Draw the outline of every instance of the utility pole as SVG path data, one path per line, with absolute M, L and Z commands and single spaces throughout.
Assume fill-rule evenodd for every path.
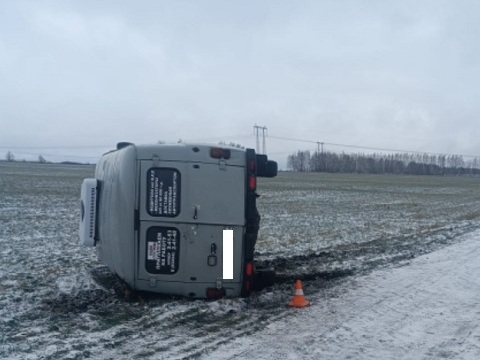
M 323 165 L 325 165 L 324 162 L 324 143 L 322 142 L 316 142 L 317 144 L 317 150 L 316 165 L 317 171 L 320 171 L 319 161 L 319 157 L 320 157 L 322 166 Z M 321 158 L 320 155 L 320 145 L 321 147 Z M 323 170 L 325 170 L 325 166 L 323 166 Z
M 324 144 L 325 143 L 321 142 L 321 148 L 322 160 L 324 167 L 323 171 L 324 170 L 326 173 L 326 163 L 324 153 Z
M 316 159 L 315 168 L 317 169 L 314 169 L 318 172 L 320 171 L 319 166 L 320 149 L 320 142 L 317 142 L 317 150 Z
M 262 129 L 263 141 L 263 154 L 266 154 L 267 150 L 266 152 L 266 136 L 268 135 L 267 130 L 268 129 L 264 126 Z
M 267 129 L 264 125 L 263 127 L 255 125 L 254 128 L 254 133 L 256 137 L 256 152 L 259 153 L 266 154 L 266 136 L 268 135 L 267 130 Z M 260 130 L 261 130 L 263 142 L 262 140 L 263 150 L 261 153 L 260 150 Z

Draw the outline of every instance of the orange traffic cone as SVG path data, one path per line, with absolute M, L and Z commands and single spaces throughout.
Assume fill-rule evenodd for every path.
M 294 295 L 291 302 L 288 305 L 291 307 L 299 307 L 297 308 L 305 307 L 310 305 L 310 302 L 305 299 L 302 287 L 302 284 L 300 280 L 297 280 L 295 284 L 295 288 Z

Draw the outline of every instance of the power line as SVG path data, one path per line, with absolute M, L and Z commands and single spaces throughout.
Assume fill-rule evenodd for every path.
M 314 141 L 302 139 L 289 138 L 285 137 L 271 136 L 269 134 L 269 138 L 271 138 L 275 139 L 291 141 L 298 142 L 310 143 L 317 144 L 317 141 Z
M 303 139 L 274 136 L 269 136 L 269 138 L 288 141 L 308 143 L 315 144 L 322 144 L 322 150 L 323 148 L 323 144 L 325 145 L 348 148 L 360 149 L 367 150 L 380 151 L 397 152 L 413 154 L 441 155 L 457 155 L 468 158 L 479 158 L 480 155 L 453 154 L 447 153 L 443 153 L 423 151 L 409 150 L 395 149 L 375 147 L 336 143 L 322 142 L 315 141 Z
M 188 143 L 198 143 L 231 142 L 235 142 L 240 140 L 241 139 L 251 139 L 251 134 L 249 133 L 245 133 L 241 134 L 224 136 L 206 137 L 202 138 L 182 138 L 183 142 Z M 170 143 L 167 140 L 166 144 Z
M 86 156 L 80 155 L 71 155 L 61 154 L 43 153 L 37 152 L 39 153 L 25 152 L 19 152 L 15 151 L 14 155 L 33 156 L 43 156 L 59 158 L 68 158 L 89 159 L 99 159 L 101 156 L 101 154 L 97 156 L 92 156 L 84 155 Z
M 317 152 L 321 145 L 322 154 L 324 145 L 335 147 L 349 148 L 353 149 L 379 151 L 384 151 L 400 153 L 436 155 L 456 155 L 468 158 L 480 158 L 480 155 L 456 154 L 424 151 L 397 149 L 367 146 L 348 144 L 334 143 L 287 137 L 277 136 L 273 136 L 267 133 L 267 127 L 254 125 L 254 128 L 256 137 L 257 151 L 260 152 L 260 141 L 259 137 L 262 136 L 263 153 L 266 154 L 266 137 L 273 139 L 280 140 L 313 144 L 317 144 Z M 44 150 L 68 150 L 99 149 L 111 149 L 113 145 L 109 145 L 92 145 L 70 146 L 14 146 L 12 147 L 0 146 L 0 150 L 8 150 L 15 151 L 21 155 L 63 157 L 97 159 L 102 155 L 96 156 L 69 155 L 63 154 L 43 153 Z M 245 138 L 252 135 L 238 134 L 235 138 Z M 18 152 L 18 150 L 32 150 L 36 152 Z M 222 137 L 217 137 L 214 139 L 222 139 Z M 207 140 L 211 141 L 215 138 L 210 138 Z M 202 141 L 197 139 L 193 141 Z M 203 141 L 207 141 L 205 138 Z M 228 137 L 223 137 L 224 139 Z
M 43 156 L 56 158 L 89 159 L 98 160 L 102 155 L 104 153 L 114 148 L 116 144 L 110 144 L 106 145 L 57 145 L 25 146 L 0 146 L 0 150 L 11 151 L 16 155 L 34 157 Z M 189 142 L 205 142 L 224 141 L 227 139 L 251 138 L 251 134 L 244 133 L 235 135 L 213 137 L 200 139 L 190 139 Z M 77 154 L 73 155 L 64 154 L 69 150 L 88 150 L 91 149 L 99 149 L 97 156 L 81 155 Z M 57 149 L 60 153 L 54 153 Z
M 113 146 L 111 145 L 83 145 L 81 146 L 14 146 L 8 147 L 4 146 L 0 146 L 0 149 L 5 150 L 53 150 L 74 149 L 99 149 L 110 148 Z

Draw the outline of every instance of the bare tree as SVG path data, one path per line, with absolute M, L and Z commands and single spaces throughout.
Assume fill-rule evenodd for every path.
M 310 167 L 311 159 L 310 151 L 302 151 L 298 150 L 296 154 L 291 154 L 287 159 L 287 167 L 292 170 L 295 171 L 302 172 L 306 172 L 310 171 Z
M 12 162 L 16 159 L 15 158 L 14 154 L 10 151 L 8 151 L 6 155 L 6 159 L 8 162 Z
M 287 165 L 288 169 L 299 172 L 318 171 L 323 171 L 333 173 L 358 173 L 391 174 L 432 175 L 480 175 L 480 159 L 475 158 L 467 161 L 460 155 L 451 155 L 407 154 L 366 154 L 360 153 L 351 155 L 343 153 L 339 154 L 332 152 L 325 152 L 321 154 L 323 159 L 319 161 L 319 154 L 315 151 L 312 156 L 309 151 L 298 151 L 288 156 L 287 161 Z M 319 162 L 322 164 L 318 167 Z

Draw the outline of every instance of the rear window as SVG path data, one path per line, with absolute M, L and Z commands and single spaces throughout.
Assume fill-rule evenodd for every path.
M 146 205 L 148 214 L 152 216 L 172 217 L 176 217 L 180 212 L 181 184 L 181 178 L 180 173 L 178 170 L 170 168 L 150 168 L 147 173 L 147 198 Z

